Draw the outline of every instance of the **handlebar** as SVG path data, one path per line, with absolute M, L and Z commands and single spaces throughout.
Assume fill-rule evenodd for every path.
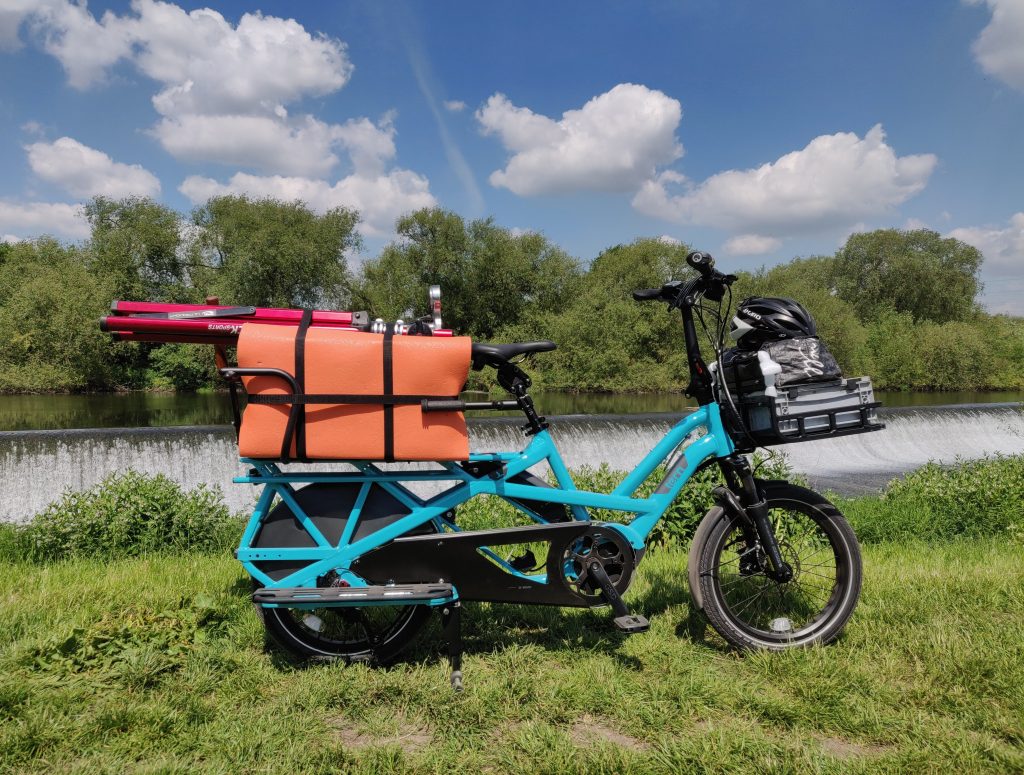
M 662 291 L 661 287 L 656 289 L 639 289 L 632 292 L 633 299 L 637 301 L 660 300 L 662 299 Z
M 701 406 L 715 401 L 714 389 L 705 364 L 701 355 L 694 322 L 693 308 L 698 304 L 701 297 L 721 303 L 729 286 L 738 279 L 735 275 L 724 274 L 714 269 L 714 261 L 710 254 L 696 251 L 686 257 L 687 264 L 698 272 L 699 276 L 684 281 L 672 280 L 658 289 L 641 289 L 633 292 L 633 298 L 638 301 L 658 300 L 667 302 L 671 308 L 681 310 L 690 376 L 690 383 L 686 391 L 686 395 L 695 397 Z
M 685 281 L 673 280 L 657 289 L 639 289 L 632 292 L 633 299 L 637 301 L 649 301 L 654 300 L 667 302 L 672 307 L 692 306 L 696 299 L 697 295 L 701 294 L 714 301 L 722 300 L 726 287 L 731 285 L 737 279 L 735 275 L 726 275 L 714 269 L 714 260 L 708 252 L 693 251 L 686 258 L 687 264 L 700 273 L 700 277 Z

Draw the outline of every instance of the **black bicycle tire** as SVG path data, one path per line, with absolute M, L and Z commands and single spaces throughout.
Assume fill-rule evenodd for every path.
M 859 546 L 852 528 L 836 507 L 821 495 L 811 490 L 787 483 L 773 482 L 762 485 L 769 509 L 782 507 L 801 512 L 821 527 L 829 539 L 835 559 L 838 591 L 834 587 L 826 607 L 838 593 L 839 599 L 824 618 L 815 621 L 815 628 L 797 638 L 767 637 L 755 629 L 740 623 L 723 598 L 718 582 L 717 569 L 724 543 L 738 519 L 715 507 L 707 514 L 698 529 L 691 551 L 691 585 L 696 577 L 696 587 L 692 593 L 698 608 L 702 609 L 712 627 L 733 647 L 743 650 L 780 650 L 832 643 L 839 637 L 851 617 L 859 599 L 863 576 L 862 561 Z
M 367 662 L 382 665 L 391 663 L 416 639 L 430 615 L 430 607 L 423 605 L 401 606 L 405 616 L 400 626 L 381 642 L 372 645 L 369 640 L 361 641 L 359 647 L 345 650 L 332 649 L 318 643 L 316 639 L 306 634 L 291 617 L 293 609 L 256 607 L 266 632 L 274 643 L 282 649 L 301 659 L 316 661 Z

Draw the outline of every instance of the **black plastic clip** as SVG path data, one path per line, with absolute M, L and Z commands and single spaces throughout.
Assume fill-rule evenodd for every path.
M 460 462 L 459 466 L 473 477 L 478 479 L 486 476 L 496 480 L 501 478 L 505 475 L 506 465 L 503 461 L 497 460 L 491 461 L 470 461 Z

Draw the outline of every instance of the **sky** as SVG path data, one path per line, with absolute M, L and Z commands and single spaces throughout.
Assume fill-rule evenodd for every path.
M 983 250 L 984 305 L 991 311 L 1024 314 L 1024 0 L 801 0 L 714 2 L 703 0 L 521 2 L 403 1 L 208 3 L 0 0 L 0 239 L 11 241 L 48 233 L 72 242 L 88 235 L 79 205 L 93 196 L 149 196 L 185 213 L 214 195 L 234 193 L 302 200 L 320 212 L 340 205 L 360 210 L 364 248 L 354 261 L 375 255 L 392 236 L 398 215 L 432 205 L 522 231 L 539 231 L 585 263 L 609 247 L 644 236 L 682 242 L 715 255 L 720 269 L 747 270 L 809 255 L 832 254 L 851 233 L 878 228 L 929 228 Z

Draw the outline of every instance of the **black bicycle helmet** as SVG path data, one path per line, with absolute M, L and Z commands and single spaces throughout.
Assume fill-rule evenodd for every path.
M 742 349 L 755 350 L 761 347 L 765 342 L 790 338 L 816 335 L 816 325 L 812 316 L 802 305 L 792 299 L 781 297 L 751 297 L 744 300 L 739 304 L 731 326 L 730 336 Z

